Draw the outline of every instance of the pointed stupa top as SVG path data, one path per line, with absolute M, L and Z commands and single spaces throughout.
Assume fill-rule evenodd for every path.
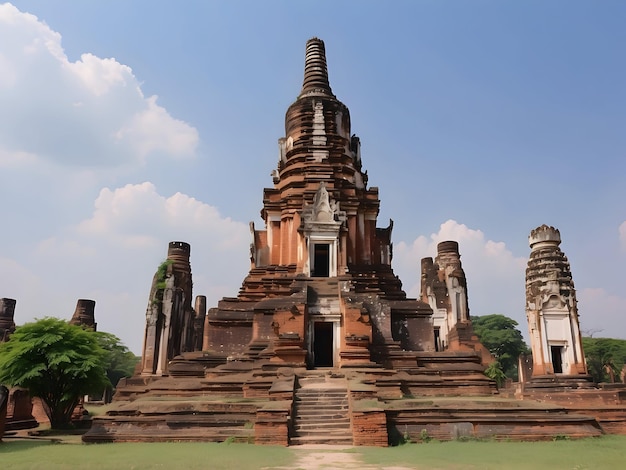
M 308 40 L 306 45 L 304 78 L 302 90 L 299 97 L 310 94 L 320 94 L 334 97 L 329 83 L 324 41 L 315 37 Z

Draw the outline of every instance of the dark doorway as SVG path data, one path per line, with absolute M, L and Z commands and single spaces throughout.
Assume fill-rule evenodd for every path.
M 562 359 L 563 347 L 561 346 L 550 346 L 552 358 L 553 370 L 555 374 L 559 373 L 563 373 L 563 357 Z
M 313 348 L 314 356 L 314 367 L 333 367 L 333 322 L 314 322 L 314 344 Z
M 329 257 L 330 251 L 329 244 L 314 244 L 314 260 L 313 264 L 314 268 L 313 277 L 329 277 Z

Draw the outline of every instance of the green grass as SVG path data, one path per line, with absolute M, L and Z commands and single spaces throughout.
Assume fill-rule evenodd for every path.
M 9 441 L 0 443 L 0 469 L 33 469 L 50 470 L 73 469 L 131 469 L 135 470 L 150 469 L 168 469 L 256 470 L 266 467 L 283 466 L 290 468 L 295 460 L 294 452 L 290 448 L 241 444 L 211 443 L 127 443 L 80 445 L 68 444 L 51 444 L 46 441 Z
M 570 470 L 623 468 L 626 457 L 626 436 L 606 436 L 601 438 L 547 442 L 432 442 L 425 444 L 410 444 L 389 448 L 354 448 L 343 450 L 305 449 L 218 443 L 128 443 L 89 445 L 81 444 L 51 444 L 45 441 L 23 440 L 6 440 L 0 444 L 0 469 L 137 469 L 173 469 L 252 470 L 278 468 L 300 468 L 297 463 L 299 458 L 309 453 L 346 452 L 352 454 L 366 468 L 404 467 L 411 469 L 457 470 L 494 469 Z
M 626 460 L 626 436 L 610 436 L 578 440 L 563 440 L 548 442 L 498 442 L 494 441 L 446 442 L 431 441 L 425 444 L 411 444 L 388 448 L 365 448 L 361 450 L 363 463 L 384 467 L 392 465 L 423 469 L 468 470 L 480 469 L 485 470 L 516 469 L 549 470 L 568 469 L 572 470 L 595 469 L 611 469 L 624 468 Z

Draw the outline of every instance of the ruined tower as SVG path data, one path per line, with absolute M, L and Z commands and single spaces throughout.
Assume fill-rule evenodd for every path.
M 559 230 L 551 226 L 543 225 L 531 231 L 529 238 L 531 251 L 526 271 L 526 312 L 529 328 L 533 360 L 533 376 L 558 375 L 567 376 L 586 375 L 587 372 L 580 334 L 576 295 L 568 259 L 559 247 L 561 239 Z
M 96 302 L 94 300 L 84 299 L 78 299 L 75 311 L 69 323 L 75 325 L 84 326 L 92 329 L 95 331 L 97 327 L 95 320 L 95 306 Z
M 459 323 L 469 323 L 469 313 L 467 291 L 467 283 L 464 271 L 461 264 L 458 243 L 454 241 L 442 241 L 437 246 L 437 255 L 435 259 L 428 257 L 421 260 L 422 271 L 421 276 L 421 298 L 430 305 L 434 312 L 433 319 L 435 335 L 435 339 L 437 350 L 446 350 L 449 346 L 450 334 Z
M 194 350 L 194 324 L 196 315 L 191 305 L 192 295 L 192 280 L 190 262 L 190 245 L 184 242 L 174 241 L 169 243 L 167 258 L 159 267 L 153 278 L 146 314 L 146 326 L 142 359 L 142 374 L 166 375 L 169 361 L 181 353 Z

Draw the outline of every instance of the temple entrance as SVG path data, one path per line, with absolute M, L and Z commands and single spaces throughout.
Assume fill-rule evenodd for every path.
M 333 330 L 335 325 L 331 322 L 315 322 L 314 325 L 313 351 L 314 355 L 314 367 L 333 367 L 334 363 L 333 359 L 334 351 Z
M 313 277 L 329 277 L 330 260 L 329 259 L 330 252 L 330 248 L 329 244 L 316 243 L 314 246 L 313 273 L 312 274 Z
M 557 374 L 563 373 L 563 346 L 550 346 L 552 359 L 553 371 L 556 375 Z

